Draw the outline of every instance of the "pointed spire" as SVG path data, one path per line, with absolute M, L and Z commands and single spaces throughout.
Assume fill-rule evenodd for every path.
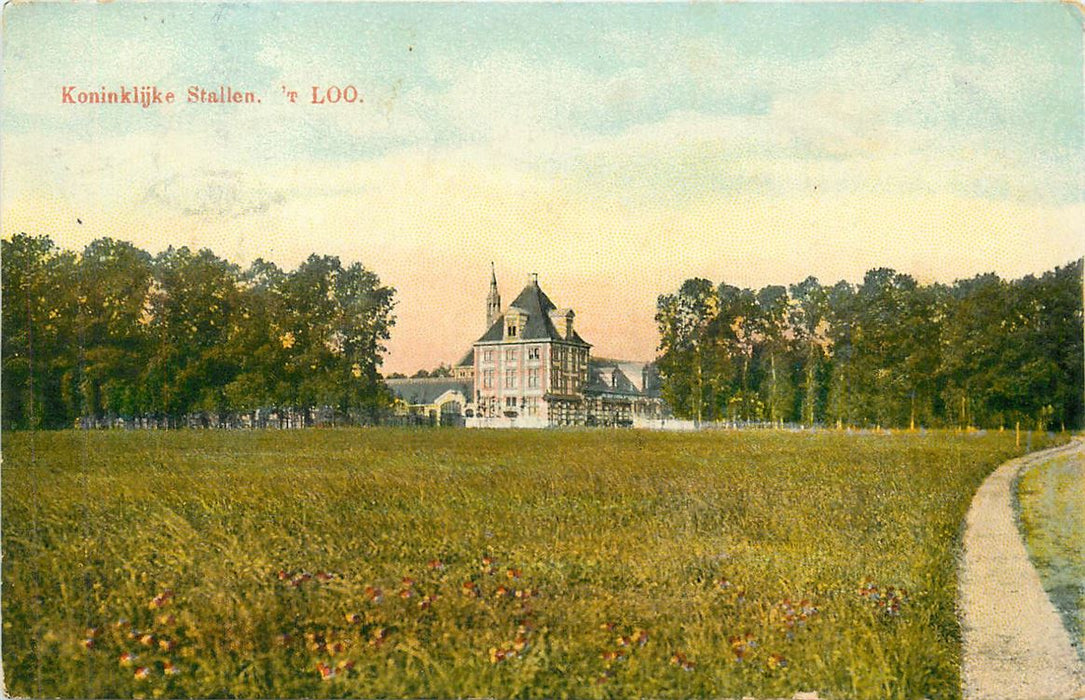
M 501 315 L 501 301 L 497 285 L 495 268 L 493 262 L 491 262 L 491 277 L 490 290 L 487 299 L 486 312 L 487 316 L 487 328 L 493 325 Z

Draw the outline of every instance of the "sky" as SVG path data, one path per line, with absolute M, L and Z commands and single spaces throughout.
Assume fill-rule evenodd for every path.
M 3 15 L 2 233 L 48 234 L 60 247 L 77 250 L 102 235 L 128 240 L 154 253 L 172 245 L 207 248 L 243 267 L 259 256 L 291 269 L 313 252 L 361 262 L 397 289 L 396 323 L 384 368 L 403 373 L 456 361 L 483 330 L 491 261 L 506 305 L 534 273 L 555 304 L 576 310 L 578 330 L 600 356 L 650 360 L 658 341 L 653 319 L 656 298 L 695 276 L 752 288 L 816 278 L 858 282 L 871 267 L 891 267 L 925 282 L 949 281 L 991 271 L 1013 278 L 1045 271 L 1085 254 L 1085 122 L 1081 12 L 1070 3 L 600 4 L 131 3 L 7 3 Z M 77 91 L 152 85 L 177 92 L 180 103 L 153 107 L 63 104 L 62 88 L 73 84 Z M 254 92 L 261 104 L 215 105 L 182 102 L 190 85 Z M 353 104 L 306 105 L 312 86 L 355 86 L 363 100 Z

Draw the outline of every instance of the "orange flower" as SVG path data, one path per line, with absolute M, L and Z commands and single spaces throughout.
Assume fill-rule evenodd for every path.
M 437 559 L 433 559 L 427 563 L 427 567 L 433 570 L 440 570 L 444 568 L 444 563 Z
M 148 647 L 153 646 L 155 641 L 153 635 L 149 634 L 143 634 L 139 640 L 141 644 Z
M 495 590 L 494 595 L 495 597 L 499 598 L 507 596 L 509 594 L 509 590 L 504 586 L 500 586 Z
M 474 597 L 478 596 L 478 590 L 476 584 L 472 581 L 466 581 L 462 583 L 461 590 L 462 594 L 469 597 Z
M 322 662 L 317 662 L 316 667 L 321 676 L 322 680 L 331 680 L 336 674 L 336 670 L 333 668 Z
M 171 661 L 165 661 L 163 667 L 163 673 L 166 675 L 175 675 L 180 673 L 180 669 L 178 669 Z
M 151 674 L 151 669 L 148 667 L 140 667 L 136 669 L 134 675 L 135 679 L 140 680 L 148 679 Z
M 383 598 L 383 595 L 381 589 L 370 586 L 366 586 L 364 590 L 366 596 L 372 603 L 380 603 Z
M 509 568 L 506 573 L 509 579 L 519 579 L 521 576 L 521 571 L 518 569 Z
M 409 599 L 413 596 L 412 590 L 408 588 L 405 588 L 399 592 L 399 597 L 404 600 Z
M 674 652 L 669 662 L 673 665 L 678 666 L 683 670 L 688 672 L 693 671 L 695 667 L 695 663 L 686 657 L 684 653 L 678 652 Z
M 786 658 L 779 654 L 774 653 L 768 657 L 766 664 L 770 670 L 784 669 L 788 666 L 788 662 Z
M 138 655 L 134 653 L 130 652 L 124 652 L 120 657 L 119 662 L 121 666 L 130 666 L 138 659 Z
M 173 596 L 173 592 L 167 590 L 158 594 L 149 602 L 148 607 L 150 609 L 162 608 L 169 603 Z
M 174 647 L 174 643 L 172 641 L 165 639 L 160 639 L 159 642 L 159 646 L 162 651 L 167 652 L 171 651 Z
M 411 588 L 415 582 L 412 578 L 404 576 L 401 581 L 401 585 L 405 588 Z
M 354 624 L 358 624 L 362 622 L 362 616 L 357 613 L 346 613 L 345 618 L 348 623 Z
M 643 629 L 637 628 L 634 632 L 632 638 L 632 642 L 637 644 L 643 646 L 648 643 L 649 637 L 647 632 Z

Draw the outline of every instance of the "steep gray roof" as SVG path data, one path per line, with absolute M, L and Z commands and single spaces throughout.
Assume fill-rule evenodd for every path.
M 474 363 L 474 349 L 472 346 L 465 354 L 455 365 L 457 367 L 473 367 Z
M 521 340 L 567 340 L 581 344 L 588 345 L 574 330 L 572 339 L 565 339 L 554 326 L 548 314 L 557 308 L 535 282 L 530 282 L 509 306 L 519 308 L 527 315 L 526 326 L 517 338 Z M 504 313 L 476 342 L 490 342 L 504 340 Z
M 649 363 L 593 358 L 589 362 L 589 379 L 584 388 L 585 393 L 591 395 L 601 394 L 651 398 L 659 398 L 658 374 L 653 363 Z
M 473 382 L 444 377 L 441 378 L 404 378 L 386 379 L 386 383 L 396 397 L 410 405 L 426 405 L 431 404 L 444 393 L 451 390 L 460 391 L 469 402 L 473 397 Z

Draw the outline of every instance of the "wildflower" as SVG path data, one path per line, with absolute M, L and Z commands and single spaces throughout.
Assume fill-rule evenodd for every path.
M 86 636 L 89 638 L 95 638 L 98 636 L 99 630 L 97 627 L 90 627 L 86 629 Z
M 412 598 L 414 594 L 410 588 L 405 588 L 400 591 L 399 596 L 402 599 L 406 600 Z
M 779 654 L 774 653 L 769 656 L 766 662 L 769 669 L 771 670 L 784 669 L 788 667 L 788 662 L 786 658 Z
M 506 574 L 509 579 L 519 579 L 521 576 L 521 570 L 511 568 L 507 570 Z
M 337 662 L 336 668 L 341 671 L 348 671 L 354 668 L 354 661 L 348 659 L 344 659 Z
M 615 650 L 608 650 L 601 653 L 601 657 L 604 661 L 611 662 L 618 661 L 624 658 L 626 654 L 625 650 L 619 649 Z
M 386 640 L 386 632 L 385 628 L 377 628 L 371 633 L 371 637 L 369 641 L 369 646 L 380 647 Z
M 612 631 L 616 627 L 616 623 L 612 622 L 605 622 L 600 625 L 600 629 L 607 631 Z
M 414 579 L 404 576 L 401 581 L 401 585 L 405 588 L 412 588 L 415 582 Z
M 291 574 L 290 574 L 284 570 L 279 570 L 277 573 L 277 578 L 281 581 L 285 581 L 291 577 Z
M 343 653 L 346 647 L 344 643 L 340 641 L 335 641 L 325 645 L 328 652 L 333 655 L 337 655 Z
M 155 640 L 153 636 L 149 633 L 141 636 L 139 640 L 142 645 L 149 647 L 154 645 Z
M 93 637 L 88 637 L 83 640 L 81 644 L 85 649 L 89 649 L 93 647 L 95 640 Z
M 425 595 L 422 599 L 418 601 L 418 607 L 423 610 L 428 609 L 437 598 L 436 594 L 432 595 Z
M 499 586 L 494 593 L 495 598 L 501 598 L 509 595 L 509 590 L 504 586 Z
M 427 562 L 427 567 L 432 570 L 441 570 L 444 568 L 444 564 L 438 559 L 434 559 Z
M 378 605 L 384 597 L 380 588 L 369 586 L 365 586 L 364 592 L 367 598 L 372 602 Z
M 513 650 L 519 653 L 524 651 L 528 648 L 529 644 L 528 639 L 524 636 L 518 636 L 514 641 L 512 645 Z
M 728 589 L 732 587 L 732 583 L 728 579 L 724 577 L 720 577 L 714 581 L 716 586 L 722 590 Z
M 729 643 L 737 661 L 742 662 L 751 648 L 756 647 L 756 640 L 750 633 L 743 636 L 735 636 L 729 637 Z
M 148 667 L 140 667 L 135 670 L 134 676 L 136 680 L 144 680 L 148 678 L 151 674 L 151 669 Z
M 165 661 L 163 667 L 163 671 L 164 675 L 175 675 L 180 673 L 180 669 L 178 669 L 171 661 Z
M 649 639 L 649 635 L 645 630 L 638 628 L 633 633 L 631 641 L 636 644 L 642 646 L 646 645 Z
M 464 581 L 461 587 L 461 591 L 464 596 L 470 597 L 474 597 L 478 596 L 478 590 L 476 584 L 472 581 Z
M 327 665 L 322 662 L 317 662 L 316 667 L 321 676 L 321 680 L 329 680 L 335 677 L 336 673 L 336 669 Z
M 171 613 L 160 615 L 156 618 L 156 622 L 160 625 L 165 626 L 169 626 L 174 624 L 175 620 L 175 616 Z
M 120 655 L 119 662 L 121 666 L 130 666 L 138 659 L 138 655 L 134 653 L 130 652 L 126 652 Z
M 693 671 L 695 667 L 695 663 L 680 652 L 674 652 L 669 660 L 671 664 L 679 667 L 683 670 L 688 672 Z
M 130 621 L 124 618 L 120 618 L 115 622 L 113 624 L 114 629 L 119 630 L 125 627 L 129 627 L 131 625 Z
M 172 599 L 173 595 L 172 591 L 167 590 L 158 594 L 152 599 L 148 605 L 149 609 L 154 609 L 161 608 L 168 604 L 171 599 Z
M 327 572 L 321 571 L 316 574 L 316 579 L 321 582 L 328 582 L 334 579 L 335 575 Z
M 632 641 L 631 637 L 625 636 L 619 636 L 616 640 L 617 645 L 621 647 L 625 647 L 630 645 Z
M 159 646 L 162 651 L 167 652 L 171 651 L 174 647 L 174 643 L 170 640 L 165 639 L 161 639 L 159 642 Z
M 362 622 L 362 616 L 357 613 L 346 613 L 345 616 L 346 621 L 351 624 L 358 624 Z

